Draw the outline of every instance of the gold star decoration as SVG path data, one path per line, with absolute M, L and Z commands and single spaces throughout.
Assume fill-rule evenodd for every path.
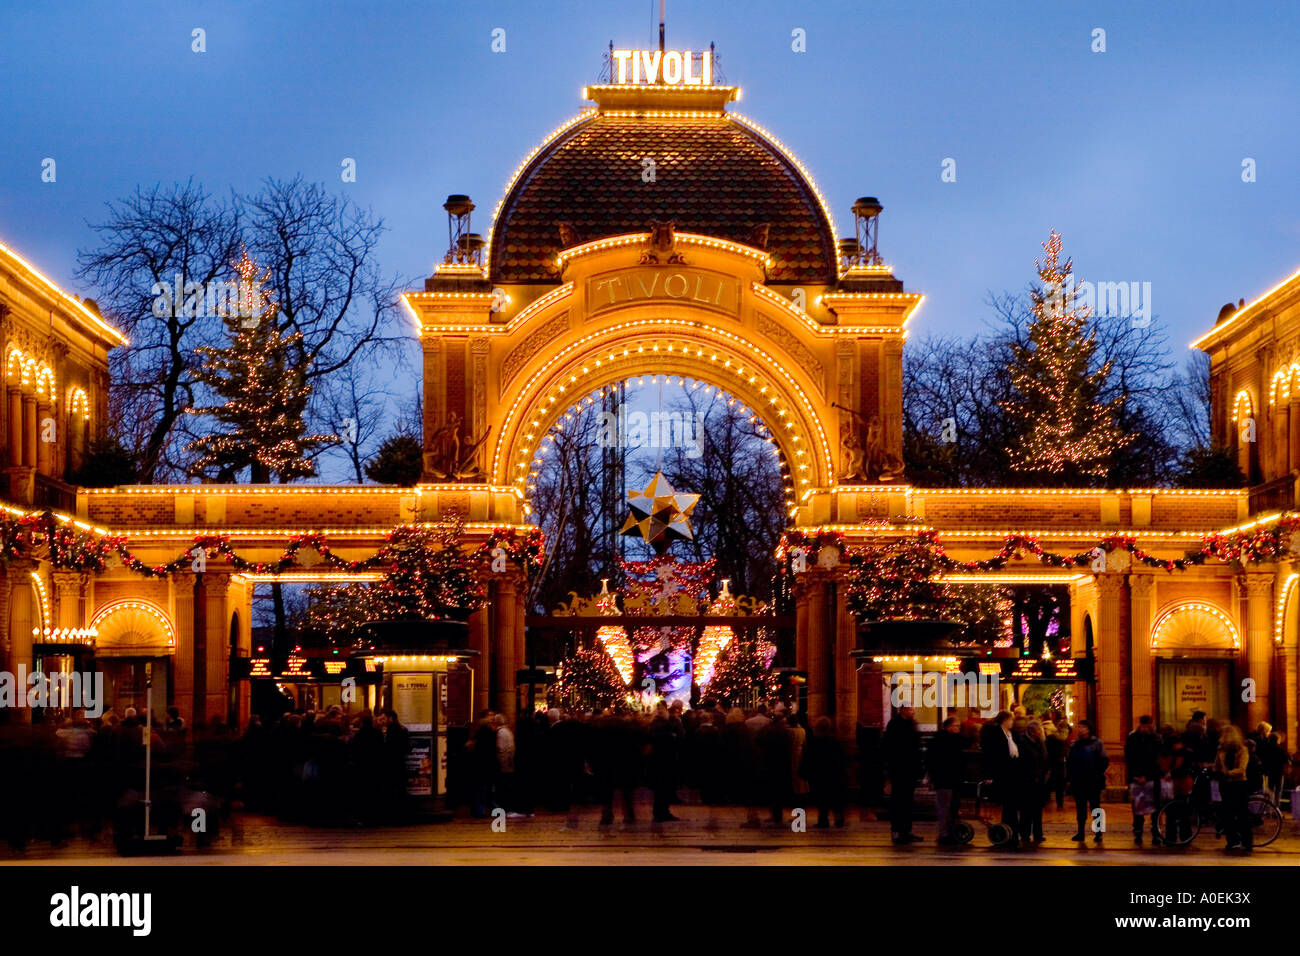
M 700 496 L 676 493 L 662 473 L 657 472 L 645 490 L 628 492 L 631 513 L 621 531 L 624 535 L 640 537 L 649 543 L 658 554 L 663 554 L 673 540 L 691 540 L 693 536 L 689 517 Z

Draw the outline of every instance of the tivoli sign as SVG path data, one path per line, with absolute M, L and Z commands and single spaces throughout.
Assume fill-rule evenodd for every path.
M 614 307 L 654 300 L 674 300 L 735 315 L 739 312 L 739 283 L 735 278 L 704 270 L 688 269 L 670 271 L 652 268 L 636 268 L 594 276 L 587 280 L 587 311 L 590 316 Z
M 661 84 L 673 86 L 712 86 L 712 54 L 708 51 L 699 52 L 699 71 L 695 73 L 696 55 L 690 51 L 679 51 L 613 50 L 612 55 L 616 68 L 616 84 Z

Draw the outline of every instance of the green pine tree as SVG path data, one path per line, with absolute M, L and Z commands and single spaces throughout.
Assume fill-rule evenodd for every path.
M 381 444 L 373 457 L 365 466 L 365 476 L 374 482 L 409 487 L 419 482 L 423 469 L 422 445 L 420 439 L 412 435 L 399 432 L 392 435 Z
M 224 347 L 203 346 L 196 349 L 202 363 L 195 373 L 195 379 L 224 403 L 189 409 L 192 414 L 206 416 L 214 422 L 213 430 L 186 446 L 198 455 L 192 466 L 197 473 L 215 472 L 218 481 L 232 482 L 247 468 L 251 483 L 286 482 L 316 474 L 311 453 L 323 444 L 338 440 L 334 435 L 307 435 L 305 417 L 312 390 L 301 362 L 300 333 L 286 333 L 276 323 L 277 308 L 261 285 L 268 276 L 257 279 L 257 265 L 246 253 L 234 269 L 240 280 L 241 308 L 222 317 L 229 341 Z
M 1035 263 L 1040 281 L 1030 292 L 1033 315 L 1028 331 L 1028 344 L 1015 346 L 1010 364 L 1012 399 L 1002 404 L 1016 435 L 1010 449 L 1011 467 L 1025 479 L 1040 484 L 1060 486 L 1100 484 L 1105 478 L 1114 457 L 1128 441 L 1116 423 L 1119 401 L 1103 404 L 1098 400 L 1111 370 L 1109 362 L 1093 369 L 1097 341 L 1088 328 L 1089 309 L 1076 303 L 1071 278 L 1072 260 L 1060 261 L 1061 236 L 1053 230 L 1044 245 L 1046 261 Z

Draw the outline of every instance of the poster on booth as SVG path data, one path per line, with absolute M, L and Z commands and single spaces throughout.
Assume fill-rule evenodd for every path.
M 1211 677 L 1201 675 L 1179 675 L 1176 682 L 1177 710 L 1180 720 L 1189 720 L 1196 711 L 1210 711 Z
M 392 679 L 392 706 L 398 716 L 399 721 L 412 733 L 432 731 L 434 718 L 434 675 L 430 673 L 395 674 Z
M 431 796 L 434 792 L 433 735 L 412 733 L 410 737 L 410 749 L 407 756 L 407 775 L 406 790 L 409 796 Z

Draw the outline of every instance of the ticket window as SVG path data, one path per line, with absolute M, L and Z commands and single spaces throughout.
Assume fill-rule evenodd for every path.
M 1197 711 L 1202 711 L 1210 718 L 1226 721 L 1232 717 L 1230 689 L 1232 662 L 1227 660 L 1176 658 L 1158 660 L 1158 720 L 1161 725 L 1170 724 L 1180 731 Z

